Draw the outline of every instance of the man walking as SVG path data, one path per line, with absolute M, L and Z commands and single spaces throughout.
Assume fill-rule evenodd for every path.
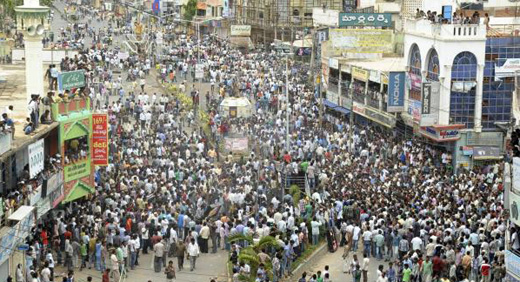
M 195 239 L 193 238 L 191 238 L 190 243 L 188 246 L 187 250 L 190 262 L 190 271 L 193 271 L 196 267 L 196 260 L 198 256 L 200 253 L 199 246 L 195 243 Z
M 163 258 L 165 250 L 165 246 L 163 242 L 163 240 L 160 241 L 154 245 L 153 249 L 154 251 L 154 271 L 157 273 L 161 271 Z

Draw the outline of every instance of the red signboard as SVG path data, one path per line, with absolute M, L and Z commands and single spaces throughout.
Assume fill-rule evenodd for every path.
M 101 166 L 108 165 L 108 158 L 109 154 L 108 143 L 108 114 L 92 114 L 92 124 L 93 128 L 92 133 L 92 161 L 94 165 L 99 165 Z

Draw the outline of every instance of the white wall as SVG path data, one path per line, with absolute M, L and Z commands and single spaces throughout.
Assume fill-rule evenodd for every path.
M 56 63 L 54 64 L 60 63 L 62 58 L 69 57 L 73 57 L 76 55 L 78 55 L 78 51 L 72 50 L 53 50 L 55 51 L 47 50 L 43 50 L 42 54 L 43 58 L 43 63 L 45 64 L 49 64 L 52 62 Z M 13 49 L 12 52 L 13 63 L 18 63 L 22 62 L 25 56 L 25 52 L 24 49 Z
M 450 99 L 451 85 L 451 68 L 454 59 L 459 53 L 467 51 L 472 53 L 476 56 L 478 64 L 483 67 L 485 62 L 485 40 L 441 40 L 430 37 L 406 33 L 404 39 L 405 64 L 409 67 L 410 57 L 410 51 L 413 44 L 417 44 L 421 53 L 422 69 L 422 74 L 423 82 L 426 78 L 426 72 L 428 69 L 428 64 L 427 60 L 432 49 L 434 49 L 438 52 L 440 66 L 439 75 L 441 83 L 440 98 L 439 124 L 445 125 L 449 124 Z M 408 96 L 405 102 L 405 109 L 408 109 Z M 482 85 L 482 80 L 476 82 Z
M 339 12 L 338 10 L 334 10 L 319 8 L 313 8 L 313 22 L 315 26 L 323 25 L 326 26 L 338 26 L 339 18 Z

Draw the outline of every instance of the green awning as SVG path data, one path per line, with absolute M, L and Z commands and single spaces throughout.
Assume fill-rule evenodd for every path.
M 88 195 L 94 192 L 94 189 L 93 189 L 87 185 L 79 181 L 78 181 L 74 188 L 72 189 L 63 201 L 62 203 L 67 203 L 83 197 Z

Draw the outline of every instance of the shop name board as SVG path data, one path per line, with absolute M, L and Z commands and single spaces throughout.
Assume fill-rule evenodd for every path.
M 369 71 L 360 68 L 354 67 L 352 69 L 352 77 L 359 80 L 363 81 L 367 81 L 367 80 L 369 76 Z
M 233 36 L 250 36 L 251 34 L 251 26 L 249 25 L 231 25 L 230 31 L 230 35 Z
M 65 181 L 69 181 L 81 178 L 89 175 L 90 173 L 90 163 L 87 159 L 87 161 L 85 161 L 73 164 L 67 165 L 64 170 L 65 172 Z
M 459 139 L 460 139 L 460 133 L 459 129 L 465 126 L 461 125 L 452 125 L 454 126 L 449 126 L 449 128 L 438 128 L 431 126 L 425 127 L 421 127 L 421 133 L 425 136 L 437 142 L 442 142 L 455 141 Z
M 92 160 L 94 165 L 108 165 L 109 148 L 108 143 L 108 114 L 92 114 Z
M 514 77 L 515 72 L 520 71 L 520 59 L 507 59 L 503 66 L 495 66 L 495 74 L 496 78 Z
M 354 103 L 353 107 L 353 111 L 371 120 L 388 127 L 394 127 L 396 122 L 395 118 L 393 117 L 382 113 L 369 107 L 365 107 L 358 103 Z
M 392 23 L 391 14 L 387 13 L 339 13 L 339 27 L 362 26 L 389 27 L 390 27 Z

